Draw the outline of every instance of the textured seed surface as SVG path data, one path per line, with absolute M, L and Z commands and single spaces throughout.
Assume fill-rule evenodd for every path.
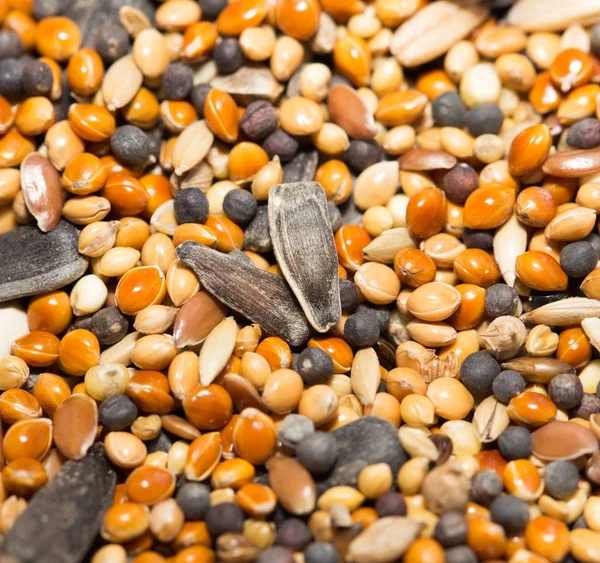
M 272 188 L 269 193 L 269 226 L 275 254 L 283 274 L 303 309 L 309 322 L 318 332 L 325 332 L 339 320 L 341 310 L 337 261 L 337 255 L 329 219 L 326 200 L 322 187 L 317 182 L 282 184 Z

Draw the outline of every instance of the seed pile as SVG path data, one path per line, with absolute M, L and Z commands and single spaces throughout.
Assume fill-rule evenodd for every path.
M 600 106 L 600 5 L 594 0 L 165 0 L 77 0 L 0 0 L 0 560 L 43 563 L 343 563 L 598 563 L 600 554 Z

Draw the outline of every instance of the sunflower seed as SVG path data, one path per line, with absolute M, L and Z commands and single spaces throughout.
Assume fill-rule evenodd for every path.
M 416 243 L 409 233 L 407 228 L 402 227 L 398 227 L 386 231 L 376 238 L 363 249 L 363 255 L 366 260 L 388 264 L 392 263 L 398 251 L 407 248 L 416 248 Z
M 269 193 L 268 204 L 269 226 L 276 258 L 284 276 L 302 307 L 311 325 L 319 332 L 324 332 L 337 323 L 341 315 L 341 308 L 336 248 L 330 224 L 326 198 L 322 187 L 317 182 L 305 182 L 301 183 L 280 184 L 272 188 Z
M 283 170 L 283 183 L 308 182 L 313 180 L 316 172 L 318 161 L 318 151 L 299 152 L 291 161 L 284 165 Z
M 232 74 L 224 76 L 217 76 L 211 80 L 211 85 L 230 94 L 241 105 L 246 106 L 253 101 L 260 100 L 267 100 L 274 103 L 281 95 L 285 88 L 277 81 L 269 69 L 261 67 L 256 68 L 247 66 L 243 66 Z
M 37 151 L 26 156 L 21 165 L 21 173 L 20 178 L 22 191 L 27 208 L 36 220 L 41 231 L 47 232 L 56 226 L 61 217 L 64 198 L 60 176 L 50 161 Z
M 0 551 L 6 557 L 6 561 L 18 561 L 22 563 L 41 561 L 48 563 L 77 563 L 83 560 L 87 551 L 96 537 L 104 513 L 111 503 L 116 481 L 116 475 L 104 452 L 104 446 L 99 443 L 92 447 L 84 459 L 65 463 L 54 478 L 33 497 L 28 506 L 5 536 Z
M 487 443 L 494 442 L 509 425 L 510 420 L 507 411 L 507 407 L 498 401 L 494 396 L 490 396 L 481 402 L 476 409 L 473 416 L 473 425 L 478 439 L 483 443 Z
M 524 357 L 520 358 L 515 358 L 500 364 L 504 370 L 512 370 L 518 372 L 530 383 L 537 383 L 548 384 L 555 377 L 561 374 L 570 373 L 575 373 L 575 369 L 569 364 L 553 358 L 539 357 Z
M 549 326 L 575 326 L 580 324 L 584 319 L 592 317 L 600 317 L 600 300 L 578 297 L 573 297 L 546 304 L 525 314 L 520 317 L 523 322 L 534 324 L 545 324 Z
M 546 31 L 563 30 L 575 23 L 587 25 L 600 20 L 600 4 L 595 0 L 578 0 L 574 2 L 566 2 L 562 0 L 521 0 L 512 7 L 508 15 L 508 23 L 515 25 L 526 31 Z
M 374 402 L 380 382 L 381 376 L 379 361 L 376 353 L 373 348 L 368 348 L 357 351 L 352 362 L 351 375 L 351 383 L 353 392 L 364 406 L 370 405 Z
M 272 252 L 273 248 L 272 240 L 270 235 L 267 206 L 261 206 L 258 209 L 255 217 L 246 228 L 244 232 L 244 248 L 254 252 L 263 253 Z
M 109 68 L 104 77 L 101 90 L 104 101 L 107 107 L 110 111 L 114 111 L 127 105 L 135 96 L 139 90 L 143 82 L 143 74 L 136 65 L 132 55 L 128 55 L 116 61 L 110 68 Z
M 194 242 L 186 241 L 177 247 L 176 252 L 177 256 L 194 270 L 202 285 L 227 306 L 260 325 L 265 332 L 281 337 L 293 346 L 299 346 L 307 341 L 311 333 L 310 326 L 287 283 L 279 276 L 258 269 L 245 261 L 234 258 Z
M 209 152 L 214 140 L 214 136 L 207 126 L 205 120 L 193 122 L 178 138 L 173 149 L 172 159 L 175 175 L 180 176 L 186 172 L 191 170 L 203 160 Z
M 494 236 L 493 243 L 494 256 L 504 279 L 509 286 L 514 286 L 516 279 L 516 258 L 527 250 L 527 231 L 524 226 L 518 219 L 514 212 L 513 215 L 502 226 L 498 228 Z
M 35 295 L 63 287 L 82 276 L 88 265 L 87 259 L 77 251 L 79 231 L 66 221 L 60 221 L 56 227 L 47 233 L 43 233 L 34 225 L 18 227 L 0 236 L 0 252 L 2 267 L 0 271 L 0 302 L 31 295 Z
M 490 10 L 482 4 L 463 7 L 457 2 L 452 2 L 448 0 L 438 0 L 420 10 L 398 28 L 392 39 L 390 48 L 391 52 L 403 66 L 414 67 L 430 61 L 442 55 L 455 43 L 467 36 L 476 27 L 486 19 Z
M 202 385 L 207 386 L 211 384 L 228 362 L 234 349 L 238 330 L 237 325 L 233 317 L 228 317 L 219 323 L 206 337 L 205 344 L 202 348 L 199 355 L 199 365 L 200 381 Z

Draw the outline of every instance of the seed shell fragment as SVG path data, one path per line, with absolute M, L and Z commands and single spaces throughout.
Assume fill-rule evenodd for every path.
M 104 512 L 111 504 L 117 476 L 107 458 L 102 444 L 95 444 L 82 461 L 68 461 L 53 479 L 33 497 L 28 506 L 5 536 L 0 551 L 2 561 L 16 561 L 20 563 L 77 563 L 81 562 L 97 534 Z
M 316 182 L 279 184 L 270 189 L 268 207 L 270 231 L 276 258 L 283 274 L 303 309 L 309 322 L 318 332 L 325 332 L 338 321 L 341 315 L 341 309 L 336 249 L 330 225 L 326 199 L 322 187 Z
M 281 337 L 294 346 L 298 346 L 307 341 L 311 333 L 311 328 L 288 285 L 279 276 L 255 268 L 250 261 L 240 260 L 191 241 L 186 241 L 177 247 L 176 252 L 177 256 L 194 270 L 204 288 L 229 307 L 261 326 L 264 331 Z

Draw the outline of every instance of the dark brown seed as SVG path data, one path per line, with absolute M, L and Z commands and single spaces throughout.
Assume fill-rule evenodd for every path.
M 501 365 L 504 370 L 513 370 L 519 373 L 530 383 L 538 383 L 547 384 L 555 377 L 562 374 L 576 374 L 575 369 L 569 364 L 553 358 L 539 357 L 518 357 L 502 363 Z
M 324 332 L 337 323 L 341 315 L 341 308 L 336 248 L 330 224 L 326 198 L 322 187 L 316 182 L 281 184 L 273 187 L 269 192 L 268 205 L 269 224 L 275 255 L 283 274 L 303 309 L 309 322 L 318 332 Z
M 592 149 L 560 152 L 558 152 L 548 157 L 542 166 L 542 170 L 546 174 L 560 177 L 577 178 L 600 171 L 600 146 Z
M 21 186 L 27 208 L 36 220 L 41 231 L 48 232 L 57 225 L 61 217 L 64 198 L 60 175 L 50 161 L 39 153 L 35 152 L 25 157 L 21 165 Z
M 268 412 L 261 398 L 256 389 L 249 380 L 239 375 L 232 373 L 227 373 L 223 379 L 223 386 L 230 395 L 235 407 L 236 412 L 241 412 L 246 408 L 253 408 Z
M 439 150 L 412 149 L 399 158 L 399 165 L 401 170 L 410 171 L 425 171 L 443 169 L 451 169 L 456 165 L 457 159 L 452 155 L 444 151 Z
M 23 563 L 41 562 L 48 563 L 77 563 L 83 560 L 86 553 L 96 537 L 104 513 L 111 504 L 116 481 L 116 475 L 104 452 L 104 446 L 96 443 L 82 461 L 68 461 L 53 479 L 33 497 L 27 508 L 4 537 L 0 552 L 8 561 L 17 561 Z
M 299 346 L 307 341 L 311 333 L 310 325 L 289 287 L 281 277 L 255 268 L 252 263 L 232 257 L 191 241 L 186 241 L 177 247 L 176 255 L 193 269 L 203 286 L 226 305 L 262 327 L 265 332 L 279 336 L 293 346 Z
M 178 312 L 173 325 L 173 332 L 174 342 L 177 347 L 181 349 L 187 346 L 195 346 L 203 342 L 211 331 L 225 318 L 226 312 L 226 307 L 212 295 L 205 291 L 200 291 L 188 300 Z
M 2 266 L 0 270 L 0 302 L 20 297 L 39 294 L 63 287 L 82 276 L 88 265 L 87 259 L 78 253 L 78 230 L 66 221 L 62 221 L 48 233 L 43 233 L 34 225 L 18 227 L 0 236 L 0 254 Z

